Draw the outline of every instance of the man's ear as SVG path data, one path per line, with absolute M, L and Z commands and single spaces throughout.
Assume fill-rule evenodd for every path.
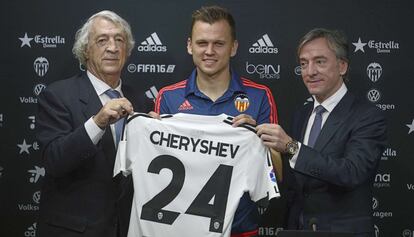
M 341 76 L 345 75 L 348 70 L 348 62 L 344 60 L 340 59 L 339 62 L 339 71 Z
M 237 52 L 238 46 L 238 41 L 236 40 L 234 40 L 231 52 L 231 57 L 235 56 Z
M 187 40 L 187 51 L 191 56 L 192 54 L 192 42 L 190 36 Z

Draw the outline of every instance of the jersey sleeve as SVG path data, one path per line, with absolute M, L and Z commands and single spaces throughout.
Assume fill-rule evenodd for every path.
M 270 123 L 278 123 L 277 107 L 272 93 L 269 88 L 265 87 L 264 88 L 264 98 L 263 98 L 259 116 L 258 115 L 257 124 Z
M 170 111 L 169 111 L 166 98 L 165 89 L 163 89 L 165 88 L 161 89 L 157 96 L 154 107 L 154 111 L 159 114 L 170 114 Z
M 258 157 L 257 154 L 253 160 L 254 164 L 249 165 L 250 169 L 247 181 L 249 189 L 249 193 L 252 200 L 256 202 L 261 206 L 267 206 L 267 201 L 271 199 L 276 197 L 280 197 L 280 194 L 276 179 L 275 173 L 273 169 L 271 158 L 271 154 L 268 148 L 264 148 L 264 152 L 260 152 Z

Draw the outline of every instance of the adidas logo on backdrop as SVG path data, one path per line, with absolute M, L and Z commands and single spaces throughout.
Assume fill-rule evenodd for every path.
M 252 53 L 258 53 L 273 54 L 277 54 L 278 52 L 278 48 L 276 47 L 274 47 L 274 45 L 267 34 L 264 35 L 254 43 L 253 42 L 252 47 L 249 48 L 249 52 Z
M 153 33 L 143 41 L 141 43 L 138 47 L 138 51 L 145 52 L 165 52 L 167 51 L 167 47 L 164 45 L 162 43 L 156 32 Z

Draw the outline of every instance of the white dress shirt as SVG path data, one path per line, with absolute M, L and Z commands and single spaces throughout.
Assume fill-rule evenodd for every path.
M 345 84 L 346 83 L 342 83 L 342 86 L 331 96 L 325 100 L 321 103 L 319 103 L 316 99 L 314 95 L 313 97 L 314 101 L 314 105 L 312 113 L 308 121 L 303 141 L 303 144 L 307 146 L 308 142 L 310 131 L 314 121 L 316 113 L 315 114 L 315 109 L 318 105 L 322 105 L 325 109 L 326 110 L 322 115 L 322 119 L 321 130 L 330 114 L 340 101 L 346 93 L 347 92 L 347 88 Z M 291 167 L 294 168 L 296 163 L 299 152 L 302 145 L 302 143 L 298 142 L 299 148 L 297 153 L 289 160 L 290 164 Z
M 87 75 L 93 86 L 97 94 L 101 101 L 102 105 L 104 105 L 109 101 L 112 99 L 107 95 L 105 93 L 108 89 L 112 89 L 111 87 L 101 80 L 96 77 L 91 73 L 87 70 Z M 93 143 L 96 145 L 105 133 L 105 130 L 100 128 L 94 121 L 92 117 L 86 121 L 84 125 L 88 135 Z M 120 94 L 123 98 L 123 94 L 121 90 L 122 81 L 120 79 L 120 81 L 119 85 L 115 88 Z M 115 130 L 114 123 L 110 125 L 113 136 L 114 143 L 116 141 L 115 136 Z

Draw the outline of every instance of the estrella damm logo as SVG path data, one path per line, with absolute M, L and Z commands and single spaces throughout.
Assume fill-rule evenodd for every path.
M 250 104 L 248 96 L 245 94 L 240 94 L 235 97 L 234 103 L 235 107 L 239 112 L 243 112 L 247 110 Z

